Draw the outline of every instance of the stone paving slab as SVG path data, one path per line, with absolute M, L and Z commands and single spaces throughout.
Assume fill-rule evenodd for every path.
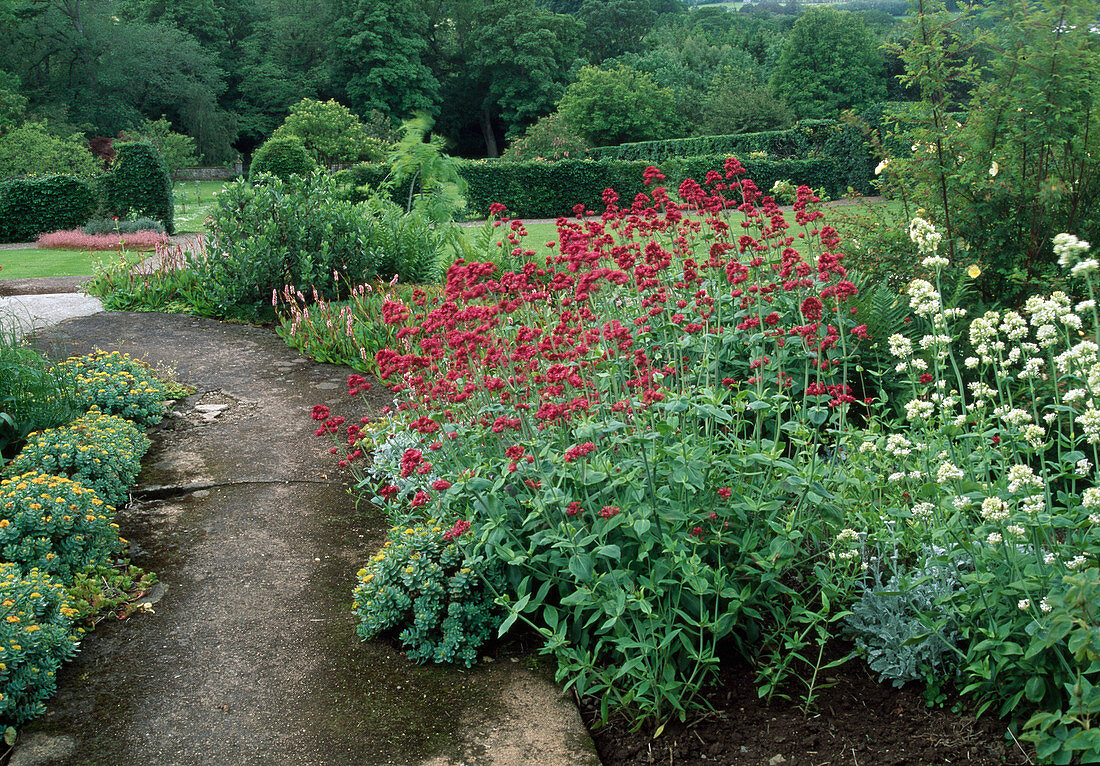
M 84 642 L 81 653 L 59 673 L 59 691 L 45 716 L 22 733 L 12 761 L 17 766 L 76 764 L 87 766 L 281 765 L 308 766 L 593 766 L 600 763 L 574 704 L 553 684 L 546 667 L 532 667 L 532 658 L 504 646 L 472 669 L 413 664 L 393 642 L 358 640 L 350 605 L 356 571 L 385 539 L 385 515 L 347 494 L 348 478 L 333 464 L 326 440 L 314 437 L 308 410 L 317 403 L 349 405 L 342 391 L 348 368 L 311 363 L 287 347 L 271 331 L 178 315 L 105 312 L 66 321 L 36 335 L 38 347 L 59 358 L 100 348 L 123 351 L 167 369 L 197 390 L 179 406 L 179 414 L 151 430 L 153 441 L 132 503 L 117 514 L 123 536 L 132 542 L 134 563 L 157 572 L 166 587 L 152 614 L 137 614 L 124 623 L 101 624 Z M 377 388 L 354 415 L 372 413 L 388 402 Z
M 53 326 L 67 319 L 95 314 L 103 311 L 103 305 L 98 298 L 73 292 L 42 294 L 17 294 L 0 296 L 0 331 L 7 333 L 13 332 L 17 338 L 31 334 L 37 330 Z

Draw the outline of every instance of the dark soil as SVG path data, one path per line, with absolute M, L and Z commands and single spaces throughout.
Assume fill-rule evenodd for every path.
M 962 709 L 957 713 L 945 708 L 928 709 L 920 686 L 912 683 L 901 689 L 878 683 L 865 664 L 857 658 L 827 672 L 831 687 L 824 690 L 807 716 L 796 703 L 774 699 L 770 705 L 758 699 L 751 669 L 743 662 L 724 662 L 718 685 L 706 696 L 715 710 L 683 724 L 670 722 L 657 739 L 648 731 L 630 732 L 627 720 L 614 719 L 603 729 L 594 728 L 597 706 L 590 703 L 582 705 L 582 714 L 589 727 L 604 766 L 637 766 L 653 764 L 722 764 L 726 766 L 827 766 L 921 766 L 940 763 L 992 765 L 1034 763 L 1030 744 L 1017 744 L 1006 734 L 1007 722 L 987 714 L 979 720 Z M 948 700 L 947 707 L 958 707 L 957 700 Z

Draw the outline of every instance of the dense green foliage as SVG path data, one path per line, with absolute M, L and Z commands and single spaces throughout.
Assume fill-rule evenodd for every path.
M 1019 298 L 1060 275 L 1051 243 L 1058 232 L 1069 232 L 1094 243 L 1100 240 L 1100 40 L 1095 33 L 1095 4 L 1086 0 L 1048 0 L 1030 5 L 1002 2 L 976 7 L 961 18 L 929 0 L 923 0 L 912 18 L 913 40 L 904 53 L 908 81 L 922 93 L 922 101 L 904 112 L 898 120 L 898 139 L 888 152 L 893 167 L 890 177 L 902 180 L 896 193 L 913 195 L 915 203 L 930 211 L 945 233 L 945 247 L 952 256 L 982 265 L 982 290 L 987 298 Z M 985 60 L 969 55 L 975 49 L 999 52 Z M 956 103 L 956 91 L 970 89 L 968 102 Z
M 126 139 L 150 144 L 155 147 L 164 159 L 168 172 L 172 173 L 182 168 L 198 165 L 195 141 L 193 137 L 179 133 L 171 129 L 170 123 L 163 116 L 156 120 L 145 120 L 130 133 L 125 135 Z
M 8 332 L 0 334 L 0 465 L 20 447 L 29 432 L 60 426 L 84 412 L 74 389 L 64 377 L 54 374 L 46 360 L 33 350 L 22 346 Z
M 505 160 L 528 161 L 540 159 L 547 160 L 556 160 L 565 158 L 582 159 L 589 154 L 589 144 L 567 125 L 558 111 L 542 118 L 526 130 L 523 136 L 510 143 L 508 148 L 501 157 Z
M 122 418 L 103 414 L 94 408 L 86 415 L 63 426 L 30 433 L 22 450 L 4 469 L 10 475 L 36 470 L 51 474 L 66 476 L 84 487 L 92 489 L 109 505 L 119 507 L 127 502 L 129 488 L 135 483 L 140 467 L 140 461 L 150 444 L 149 438 L 134 424 Z
M 785 43 L 770 84 L 774 93 L 783 99 L 799 118 L 833 116 L 842 109 L 857 109 L 886 98 L 885 68 L 882 56 L 876 47 L 876 41 L 866 29 L 859 16 L 827 6 L 812 6 L 800 16 Z
M 688 8 L 678 0 L 556 0 L 548 4 L 527 0 L 381 3 L 377 0 L 248 0 L 188 0 L 173 5 L 151 0 L 12 0 L 0 32 L 0 129 L 45 120 L 51 133 L 68 136 L 78 127 L 90 138 L 138 135 L 155 141 L 148 122 L 164 120 L 174 132 L 193 139 L 195 151 L 207 163 L 232 162 L 237 151 L 246 157 L 268 138 L 303 98 L 322 104 L 334 100 L 365 121 L 378 123 L 377 138 L 418 109 L 429 113 L 456 156 L 496 156 L 538 119 L 554 112 L 561 96 L 587 64 L 609 71 L 623 67 L 649 76 L 657 87 L 671 92 L 676 124 L 683 135 L 781 128 L 788 118 L 785 105 L 766 89 L 799 11 L 794 7 Z M 871 9 L 850 16 L 864 21 L 877 40 L 896 34 L 895 18 Z M 669 92 L 658 90 L 660 123 L 665 123 Z M 827 61 L 842 74 L 853 71 L 849 61 Z M 872 51 L 884 69 L 892 53 Z M 832 103 L 814 117 L 836 118 Z M 175 153 L 159 143 L 171 166 L 176 167 Z M 843 76 L 818 73 L 846 88 Z
M 75 573 L 90 565 L 111 563 L 112 558 L 122 548 L 114 518 L 114 509 L 99 498 L 96 492 L 66 478 L 32 470 L 0 481 L 0 561 L 16 563 L 25 574 L 36 568 L 67 582 Z
M 23 574 L 15 563 L 2 562 L 0 566 L 0 600 L 4 605 L 0 612 L 0 720 L 4 725 L 19 725 L 40 715 L 45 711 L 45 702 L 56 691 L 56 673 L 62 662 L 75 655 L 79 637 L 72 632 L 73 610 L 60 583 L 36 568 Z
M 88 178 L 92 177 L 97 169 L 97 164 L 82 138 L 76 134 L 56 135 L 43 123 L 29 121 L 7 131 L 0 130 L 0 179 L 21 176 L 56 174 L 70 174 Z
M 253 156 L 249 169 L 250 177 L 256 178 L 263 173 L 269 173 L 284 181 L 290 180 L 292 176 L 306 176 L 316 168 L 316 163 L 298 137 L 288 135 L 280 137 L 273 137 L 260 146 Z
M 173 186 L 164 159 L 151 144 L 136 142 L 124 142 L 114 146 L 117 155 L 111 168 L 104 180 L 105 202 L 108 212 L 121 218 L 134 217 L 148 217 L 161 221 L 167 234 L 173 234 L 174 228 Z
M 60 230 L 78 228 L 89 219 L 96 207 L 96 194 L 92 183 L 76 176 L 54 175 L 34 178 L 11 180 L 0 184 L 0 242 L 22 242 L 34 240 L 39 234 Z
M 385 148 L 382 142 L 368 135 L 366 126 L 346 107 L 331 99 L 324 102 L 306 98 L 291 108 L 287 117 L 272 135 L 272 140 L 287 137 L 297 138 L 316 163 L 325 167 L 350 164 L 361 161 L 380 161 L 383 157 Z M 268 169 L 285 180 L 288 172 L 285 158 L 280 169 Z M 279 165 L 268 153 L 261 165 L 262 169 Z M 262 146 L 253 160 L 254 167 L 261 152 L 265 151 Z M 289 170 L 301 174 L 302 170 Z
M 160 421 L 165 413 L 165 402 L 173 398 L 172 389 L 160 380 L 148 364 L 116 351 L 108 352 L 98 349 L 88 355 L 70 358 L 53 366 L 52 371 L 75 390 L 76 394 L 86 410 L 96 407 L 105 415 L 116 415 L 144 426 L 152 425 Z
M 335 183 L 330 176 L 318 174 L 254 185 L 241 180 L 228 185 L 219 195 L 212 216 L 212 239 L 207 257 L 195 263 L 207 286 L 208 297 L 224 315 L 238 313 L 255 316 L 269 309 L 272 295 L 290 284 L 308 291 L 311 287 L 330 295 L 341 282 L 356 282 L 374 276 L 375 255 L 368 247 L 370 221 L 359 206 L 335 198 Z
M 558 105 L 559 112 L 567 125 L 594 146 L 599 146 L 672 137 L 679 134 L 683 127 L 676 105 L 675 94 L 671 89 L 658 85 L 649 74 L 622 66 L 610 70 L 588 67 L 581 70 L 577 80 L 567 88 Z
M 396 631 L 398 640 L 405 646 L 409 657 L 420 662 L 461 663 L 469 667 L 477 661 L 479 648 L 495 631 L 501 620 L 499 610 L 493 605 L 494 588 L 498 591 L 504 586 L 498 567 L 490 571 L 468 560 L 443 527 L 430 520 L 411 527 L 393 527 L 383 547 L 358 574 L 359 583 L 354 592 L 353 608 L 359 621 L 357 632 L 365 641 L 388 631 Z

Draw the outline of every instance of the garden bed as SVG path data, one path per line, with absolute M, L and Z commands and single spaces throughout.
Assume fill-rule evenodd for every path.
M 804 714 L 797 701 L 775 700 L 769 706 L 758 698 L 751 668 L 733 656 L 724 659 L 719 681 L 707 697 L 715 712 L 694 717 L 686 725 L 672 721 L 656 739 L 646 730 L 632 732 L 624 718 L 614 717 L 605 728 L 595 728 L 599 711 L 590 699 L 582 704 L 582 714 L 605 766 L 640 766 L 644 764 L 687 764 L 720 763 L 726 766 L 781 764 L 789 766 L 840 764 L 915 766 L 939 763 L 996 764 L 1022 764 L 1035 762 L 1010 738 L 1006 740 L 1006 722 L 989 714 L 978 719 L 956 698 L 948 698 L 943 707 L 929 708 L 919 685 L 913 683 L 901 689 L 878 683 L 863 661 L 854 660 L 830 671 L 827 680 L 836 682 L 822 691 L 810 713 Z M 1030 755 L 1034 750 L 1029 743 L 1021 743 Z

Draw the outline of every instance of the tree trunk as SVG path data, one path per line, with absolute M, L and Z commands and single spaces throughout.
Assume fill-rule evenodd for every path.
M 499 152 L 497 146 L 495 135 L 491 122 L 491 115 L 488 105 L 482 108 L 481 119 L 481 126 L 486 148 L 487 156 L 491 158 L 495 158 L 499 157 Z

